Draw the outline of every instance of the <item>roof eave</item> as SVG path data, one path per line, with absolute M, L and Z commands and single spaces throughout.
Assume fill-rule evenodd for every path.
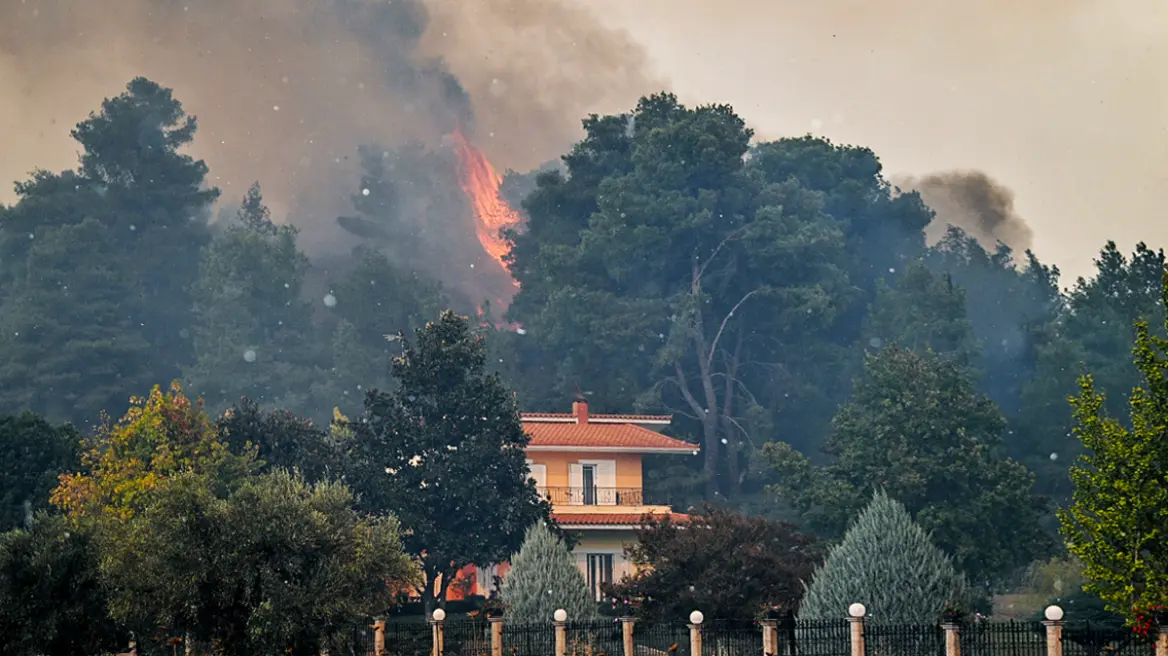
M 699 445 L 670 447 L 619 447 L 595 446 L 547 445 L 528 445 L 526 451 L 559 452 L 617 453 L 665 454 L 664 453 L 696 455 L 700 450 Z

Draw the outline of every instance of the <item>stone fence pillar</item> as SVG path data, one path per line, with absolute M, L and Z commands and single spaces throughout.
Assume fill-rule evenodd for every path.
M 866 613 L 866 609 L 864 605 L 860 603 L 852 603 L 848 609 L 848 617 L 851 648 L 851 656 L 865 656 L 866 652 L 864 636 L 864 620 Z
M 488 617 L 490 628 L 490 644 L 491 656 L 503 656 L 503 641 L 504 617 Z
M 760 625 L 762 630 L 763 644 L 763 652 L 764 656 L 778 656 L 778 624 L 777 620 L 771 619 L 765 619 L 760 621 Z
M 432 656 L 443 656 L 444 652 L 444 623 L 446 618 L 446 614 L 444 610 L 440 608 L 434 611 L 431 618 L 432 634 Z
M 567 641 L 566 630 L 568 617 L 567 613 L 564 609 L 558 609 L 554 612 L 555 648 L 555 656 L 566 656 Z
M 374 630 L 374 650 L 375 656 L 385 656 L 385 630 L 386 622 L 382 619 L 377 619 L 372 626 Z
M 1063 648 L 1062 637 L 1064 621 L 1063 623 L 1064 612 L 1062 608 L 1056 605 L 1051 605 L 1046 608 L 1044 612 L 1045 620 L 1043 624 L 1046 630 L 1047 656 L 1063 656 Z
M 960 656 L 961 649 L 960 646 L 960 626 L 956 623 L 944 623 L 940 625 L 944 632 L 945 640 L 945 652 L 946 656 Z
M 632 617 L 622 617 L 620 620 L 622 627 L 622 643 L 624 656 L 635 656 L 634 635 L 634 628 L 636 623 L 636 619 Z
M 690 656 L 701 656 L 702 652 L 702 635 L 701 626 L 704 620 L 704 615 L 699 611 L 695 610 L 689 615 L 690 645 Z

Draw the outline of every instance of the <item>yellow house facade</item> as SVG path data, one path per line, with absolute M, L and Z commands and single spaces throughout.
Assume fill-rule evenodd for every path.
M 682 518 L 668 505 L 654 503 L 644 492 L 643 457 L 649 454 L 697 455 L 697 445 L 663 435 L 660 431 L 671 424 L 671 416 L 591 414 L 586 400 L 576 400 L 570 413 L 521 413 L 522 424 L 531 439 L 526 451 L 530 474 L 540 491 L 552 505 L 554 518 L 561 527 L 580 537 L 573 554 L 593 593 L 599 602 L 603 586 L 633 572 L 632 564 L 624 555 L 625 546 L 636 540 L 634 531 L 647 515 L 671 515 Z M 480 569 L 476 587 L 486 591 L 493 576 L 506 574 L 506 566 Z

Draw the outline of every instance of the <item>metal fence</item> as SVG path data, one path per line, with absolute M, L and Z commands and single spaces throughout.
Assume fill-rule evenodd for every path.
M 962 626 L 959 633 L 961 656 L 1047 656 L 1046 628 L 1041 623 L 981 621 Z M 866 656 L 945 656 L 945 632 L 937 625 L 890 624 L 868 621 L 862 626 Z M 1071 623 L 1063 627 L 1063 656 L 1154 656 L 1154 637 L 1143 637 L 1123 627 Z M 778 646 L 776 656 L 851 656 L 850 626 L 846 620 L 801 621 L 792 626 L 778 626 Z M 702 626 L 702 656 L 763 656 L 762 628 L 756 621 L 708 620 Z M 618 620 L 610 620 L 591 623 L 570 623 L 566 628 L 566 656 L 624 656 L 623 627 Z M 685 622 L 637 621 L 633 627 L 634 656 L 690 656 L 690 630 Z M 555 627 L 548 623 L 504 623 L 502 632 L 503 656 L 555 656 Z M 444 625 L 443 656 L 490 656 L 491 625 L 484 619 L 447 621 Z M 390 622 L 385 625 L 385 656 L 432 656 L 433 628 L 425 622 Z M 329 656 L 375 656 L 373 629 L 359 626 L 341 637 Z

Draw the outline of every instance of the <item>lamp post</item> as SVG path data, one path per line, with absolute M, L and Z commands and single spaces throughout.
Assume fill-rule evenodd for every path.
M 439 608 L 433 611 L 431 619 L 433 640 L 433 656 L 443 656 L 444 652 L 444 622 L 446 618 L 446 613 L 443 609 Z
M 566 652 L 566 625 L 568 617 L 567 611 L 561 608 L 554 611 L 553 616 L 555 632 L 555 656 L 565 656 Z

